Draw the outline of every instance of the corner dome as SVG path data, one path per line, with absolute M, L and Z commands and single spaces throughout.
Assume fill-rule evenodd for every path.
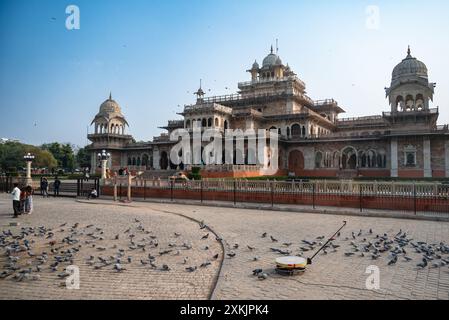
M 427 79 L 428 77 L 428 70 L 425 64 L 417 59 L 411 56 L 411 52 L 409 47 L 407 57 L 400 63 L 394 68 L 392 75 L 392 81 L 394 81 L 404 77 L 415 76 Z
M 100 107 L 99 114 L 99 115 L 108 116 L 114 114 L 118 115 L 122 115 L 120 106 L 116 101 L 112 99 L 111 94 L 110 94 L 109 98 L 102 103 Z

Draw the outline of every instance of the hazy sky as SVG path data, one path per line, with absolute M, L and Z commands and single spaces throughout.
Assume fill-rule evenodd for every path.
M 200 77 L 208 95 L 228 94 L 237 91 L 237 82 L 251 79 L 247 71 L 256 58 L 260 64 L 271 46 L 279 38 L 279 54 L 307 85 L 308 95 L 313 99 L 335 98 L 347 112 L 344 117 L 379 114 L 389 109 L 383 88 L 390 85 L 392 68 L 405 57 L 408 44 L 412 49 L 412 55 L 425 62 L 429 69 L 430 81 L 437 83 L 434 105 L 440 107 L 440 123 L 449 123 L 449 40 L 449 1 L 381 1 L 217 0 L 141 0 L 0 0 L 0 137 L 16 138 L 33 144 L 56 141 L 85 145 L 87 127 L 111 91 L 131 126 L 129 130 L 137 140 L 150 140 L 162 131 L 156 127 L 165 125 L 168 119 L 177 119 L 182 105 L 194 102 L 193 92 L 198 88 Z M 73 4 L 80 8 L 80 30 L 66 29 L 66 7 Z M 378 29 L 372 22 L 366 8 L 371 5 L 379 6 Z

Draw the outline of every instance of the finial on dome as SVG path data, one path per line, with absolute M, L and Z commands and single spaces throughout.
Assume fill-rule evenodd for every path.
M 109 99 L 110 100 L 112 100 L 112 92 L 110 92 Z
M 272 55 L 273 53 L 273 45 L 271 45 L 271 50 L 270 51 Z
M 411 51 L 410 46 L 409 44 L 407 52 L 408 56 L 411 56 Z

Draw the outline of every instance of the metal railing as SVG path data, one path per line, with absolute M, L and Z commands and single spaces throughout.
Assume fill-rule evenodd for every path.
M 378 209 L 417 213 L 440 213 L 449 214 L 449 184 L 435 183 L 371 182 L 359 182 L 343 180 L 337 181 L 330 180 L 310 181 L 262 181 L 240 180 L 205 180 L 201 181 L 167 180 L 149 180 L 136 178 L 132 183 L 132 197 L 155 198 L 185 199 L 205 201 L 226 201 L 250 203 L 280 204 L 309 206 L 315 208 L 319 206 L 324 207 L 355 208 L 362 212 L 366 209 Z

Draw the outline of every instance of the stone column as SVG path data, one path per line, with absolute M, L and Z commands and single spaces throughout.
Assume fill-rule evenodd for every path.
M 102 179 L 106 179 L 107 177 L 106 171 L 107 167 L 108 160 L 107 159 L 105 160 L 101 160 L 102 170 Z
M 398 177 L 398 142 L 396 138 L 392 138 L 391 143 L 391 177 Z
M 424 138 L 423 147 L 424 170 L 424 177 L 426 178 L 430 178 L 432 177 L 431 158 L 431 146 L 430 139 L 428 138 Z
M 95 174 L 96 168 L 97 167 L 96 160 L 96 153 L 94 150 L 91 154 L 91 163 L 90 174 Z
M 154 149 L 153 154 L 153 168 L 156 170 L 160 170 L 160 153 L 158 149 Z
M 27 180 L 30 180 L 31 178 L 31 166 L 32 162 L 30 161 L 26 161 L 27 165 L 26 176 Z
M 448 177 L 449 179 L 449 140 L 445 142 L 445 167 L 446 177 Z

